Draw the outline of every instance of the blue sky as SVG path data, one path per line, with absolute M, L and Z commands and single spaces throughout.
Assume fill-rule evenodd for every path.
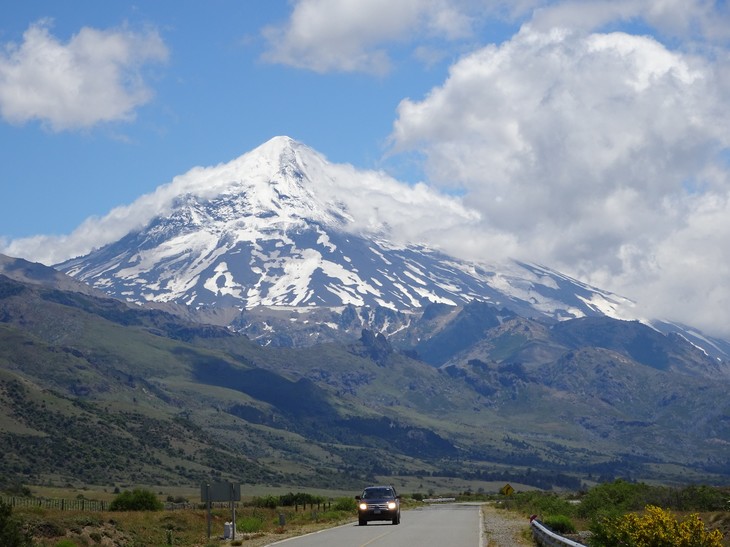
M 28 27 L 47 19 L 48 32 L 63 45 L 85 26 L 109 32 L 122 29 L 137 33 L 153 28 L 167 48 L 167 60 L 150 60 L 140 68 L 152 98 L 131 111 L 135 119 L 105 122 L 56 132 L 44 118 L 0 123 L 1 160 L 0 171 L 4 197 L 0 206 L 0 234 L 11 238 L 50 233 L 68 233 L 90 215 L 102 215 L 117 205 L 127 203 L 196 165 L 211 165 L 232 159 L 277 135 L 288 135 L 326 154 L 332 160 L 370 168 L 381 163 L 397 105 L 404 96 L 419 96 L 444 78 L 447 63 L 428 68 L 406 63 L 398 70 L 382 77 L 356 72 L 318 73 L 261 60 L 267 45 L 261 33 L 264 26 L 284 24 L 290 11 L 288 2 L 273 0 L 194 2 L 38 2 L 16 3 L 0 24 L 0 42 L 20 44 Z
M 680 320 L 730 337 L 730 164 L 730 12 L 726 0 L 520 0 L 244 0 L 117 2 L 31 0 L 4 8 L 0 28 L 0 252 L 48 262 L 50 246 L 61 254 L 85 221 L 132 202 L 192 168 L 228 162 L 277 135 L 288 135 L 322 153 L 331 161 L 384 172 L 408 184 L 422 181 L 432 193 L 455 196 L 481 219 L 461 230 L 442 234 L 432 242 L 462 257 L 488 260 L 501 254 L 539 262 L 595 285 L 641 301 L 643 314 Z

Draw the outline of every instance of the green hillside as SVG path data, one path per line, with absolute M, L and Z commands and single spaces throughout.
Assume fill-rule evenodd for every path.
M 568 351 L 543 328 L 483 327 L 498 329 L 445 367 L 437 368 L 394 349 L 383 337 L 364 332 L 360 341 L 347 344 L 324 344 L 302 349 L 264 348 L 226 329 L 187 322 L 167 313 L 128 306 L 116 301 L 0 277 L 0 440 L 5 448 L 0 469 L 5 482 L 18 479 L 30 484 L 196 484 L 213 476 L 253 484 L 308 486 L 322 488 L 359 488 L 363 482 L 397 476 L 451 476 L 488 480 L 510 479 L 537 486 L 579 486 L 582 481 L 617 476 L 666 480 L 723 480 L 730 474 L 723 450 L 730 410 L 724 400 L 727 385 L 699 375 L 641 364 L 622 353 L 614 335 L 611 347 Z M 561 357 L 545 363 L 534 356 L 551 354 Z M 456 336 L 453 328 L 442 337 Z

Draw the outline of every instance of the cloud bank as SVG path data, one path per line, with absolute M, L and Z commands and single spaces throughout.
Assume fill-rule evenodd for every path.
M 271 48 L 268 60 L 320 72 L 358 71 L 382 74 L 393 68 L 391 46 L 415 43 L 434 29 L 440 13 L 450 13 L 458 32 L 441 32 L 442 39 L 472 38 L 481 21 L 494 17 L 523 23 L 521 30 L 505 42 L 479 46 L 452 65 L 447 80 L 422 97 L 402 100 L 391 133 L 392 155 L 411 153 L 423 158 L 427 184 L 457 193 L 481 215 L 481 224 L 469 237 L 441 238 L 440 243 L 461 257 L 480 258 L 503 253 L 545 263 L 589 282 L 638 299 L 646 315 L 688 321 L 709 331 L 730 336 L 730 289 L 727 282 L 730 254 L 726 243 L 730 234 L 730 53 L 730 5 L 706 0 L 636 0 L 417 2 L 396 0 L 377 6 L 372 13 L 359 12 L 355 2 L 338 2 L 340 13 L 327 0 L 299 0 L 288 23 L 268 30 Z
M 485 220 L 485 227 L 514 237 L 509 254 L 544 263 L 595 284 L 640 300 L 649 314 L 672 318 L 702 317 L 702 328 L 718 330 L 717 321 L 730 303 L 730 288 L 724 280 L 730 261 L 728 249 L 730 180 L 728 165 L 730 124 L 726 57 L 711 59 L 668 49 L 651 37 L 614 32 L 588 34 L 556 27 L 543 32 L 527 25 L 507 43 L 482 48 L 452 65 L 448 79 L 421 100 L 403 100 L 391 135 L 395 151 L 418 151 L 424 155 L 428 179 L 435 185 L 460 188 Z M 719 311 L 714 314 L 705 313 L 710 306 Z
M 6 44 L 5 50 L 0 52 L 0 114 L 8 123 L 23 124 L 33 120 L 39 120 L 54 132 L 90 127 L 101 122 L 128 121 L 134 118 L 135 109 L 149 101 L 152 94 L 142 78 L 141 69 L 146 63 L 166 61 L 168 54 L 166 46 L 156 32 L 135 33 L 125 29 L 105 31 L 84 27 L 64 45 L 50 34 L 50 21 L 41 21 L 30 26 L 24 34 L 22 44 Z

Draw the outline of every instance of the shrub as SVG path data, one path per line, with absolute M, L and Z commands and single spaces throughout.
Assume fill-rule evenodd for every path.
M 354 512 L 357 508 L 357 503 L 354 498 L 346 497 L 336 499 L 332 506 L 332 510 L 337 511 L 343 511 Z
M 542 521 L 542 523 L 554 532 L 560 534 L 571 534 L 576 532 L 576 528 L 570 518 L 564 515 L 553 515 L 545 517 Z
M 553 493 L 549 493 L 537 491 L 528 491 L 515 494 L 503 502 L 502 507 L 509 509 L 516 509 L 529 514 L 535 513 L 545 515 L 560 515 L 573 516 L 575 512 L 575 506 L 571 504 L 568 500 Z
M 163 504 L 153 492 L 143 489 L 136 489 L 132 491 L 125 491 L 116 496 L 110 505 L 110 511 L 159 511 L 163 509 Z
M 613 515 L 642 509 L 647 503 L 647 498 L 652 492 L 651 487 L 643 483 L 631 483 L 618 479 L 611 483 L 607 483 L 596 486 L 587 493 L 578 508 L 579 517 L 589 517 L 597 515 Z
M 727 492 L 717 488 L 713 488 L 705 485 L 692 485 L 684 488 L 676 494 L 678 509 L 683 510 L 708 511 L 723 511 L 727 510 Z
M 38 518 L 30 518 L 30 514 L 27 521 L 29 534 L 37 538 L 50 538 L 62 536 L 65 534 L 65 528 L 56 522 L 43 518 L 39 512 Z
M 253 498 L 252 503 L 253 507 L 276 509 L 279 505 L 279 498 L 275 496 L 270 495 L 265 497 L 257 497 Z
M 32 493 L 30 489 L 19 482 L 15 481 L 8 486 L 4 488 L 5 492 L 10 495 L 14 496 L 25 497 L 31 497 Z
M 604 518 L 592 527 L 593 535 L 590 543 L 592 547 L 612 547 L 618 545 L 629 547 L 722 547 L 723 534 L 718 530 L 708 531 L 697 514 L 691 514 L 681 522 L 675 519 L 670 512 L 649 504 L 643 514 L 629 513 L 620 517 Z
M 264 524 L 263 520 L 257 516 L 247 516 L 238 520 L 236 528 L 238 532 L 247 533 L 252 533 L 260 531 L 263 528 Z
M 325 497 L 299 492 L 295 494 L 290 492 L 290 493 L 279 496 L 279 505 L 284 506 L 289 506 L 310 504 L 311 505 L 325 502 L 326 501 Z
M 180 495 L 176 496 L 168 495 L 166 499 L 167 502 L 172 503 L 181 504 L 185 503 L 189 503 L 189 500 L 185 497 Z
M 76 543 L 68 539 L 63 539 L 56 543 L 54 547 L 77 547 Z
M 32 542 L 28 533 L 23 530 L 19 521 L 15 520 L 12 516 L 12 506 L 0 501 L 0 544 L 4 547 L 32 547 Z

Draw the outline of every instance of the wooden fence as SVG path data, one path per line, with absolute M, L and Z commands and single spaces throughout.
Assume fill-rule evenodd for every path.
M 111 502 L 106 501 L 83 499 L 56 499 L 50 498 L 28 497 L 4 496 L 0 495 L 0 501 L 13 507 L 22 508 L 36 507 L 47 509 L 78 511 L 108 511 Z M 181 510 L 206 509 L 206 503 L 176 503 L 168 502 L 164 504 L 164 510 Z M 321 502 L 298 504 L 292 506 L 295 511 L 306 510 L 308 504 L 312 510 L 326 509 L 331 508 L 331 502 Z M 230 507 L 229 502 L 211 502 L 211 509 L 226 509 Z M 239 502 L 233 502 L 236 508 L 243 507 Z
M 87 511 L 105 511 L 109 509 L 110 502 L 96 500 L 80 499 L 62 499 L 42 498 L 28 497 L 0 496 L 0 501 L 13 507 L 23 508 L 32 507 L 36 507 L 48 509 Z

